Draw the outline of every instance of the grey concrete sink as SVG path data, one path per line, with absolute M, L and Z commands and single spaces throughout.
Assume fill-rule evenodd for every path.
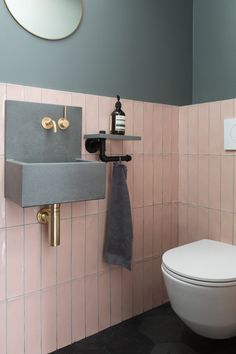
M 99 199 L 104 198 L 105 192 L 105 182 L 106 164 L 101 162 L 94 161 L 80 160 L 65 162 L 26 162 L 10 159 L 5 161 L 5 197 L 13 201 L 23 207 L 33 206 L 84 200 Z
M 5 138 L 5 197 L 24 207 L 34 206 L 85 200 L 100 199 L 105 197 L 105 171 L 106 167 L 104 163 L 96 161 L 86 161 L 81 158 L 82 132 L 82 109 L 79 107 L 67 107 L 67 118 L 70 124 L 68 129 L 64 130 L 59 129 L 58 122 L 60 117 L 63 117 L 65 113 L 65 106 L 13 101 L 6 101 Z M 44 129 L 42 122 L 43 117 L 51 117 L 57 127 L 57 131 Z

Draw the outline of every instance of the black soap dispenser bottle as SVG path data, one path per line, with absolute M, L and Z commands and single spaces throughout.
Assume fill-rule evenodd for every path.
M 122 104 L 121 104 L 119 95 L 117 95 L 117 101 L 115 105 L 115 109 L 111 114 L 111 131 L 110 129 L 111 134 L 117 134 L 124 135 L 125 133 L 125 114 L 121 109 Z

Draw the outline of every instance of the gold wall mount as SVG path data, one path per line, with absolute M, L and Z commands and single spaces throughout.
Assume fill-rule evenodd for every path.
M 55 247 L 60 245 L 60 204 L 51 204 L 39 210 L 37 214 L 37 219 L 40 224 L 46 224 L 48 227 L 48 239 L 49 245 Z
M 62 130 L 66 130 L 69 126 L 70 124 L 68 119 L 67 118 L 67 108 L 65 105 L 64 110 L 64 116 L 60 118 L 59 117 L 58 123 L 58 127 Z
M 52 118 L 48 117 L 44 117 L 41 122 L 42 127 L 47 130 L 53 129 L 53 132 L 56 133 L 57 131 L 57 127 L 56 123 Z

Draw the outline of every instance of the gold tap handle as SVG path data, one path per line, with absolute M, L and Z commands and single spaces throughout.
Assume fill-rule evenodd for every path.
M 66 130 L 69 126 L 70 124 L 68 120 L 67 119 L 67 108 L 68 107 L 64 106 L 64 117 L 59 118 L 58 123 L 59 128 L 62 130 Z
M 47 130 L 54 129 L 52 130 L 56 133 L 57 132 L 57 128 L 56 124 L 54 120 L 51 119 L 53 118 L 48 117 L 44 117 L 41 122 L 42 127 Z

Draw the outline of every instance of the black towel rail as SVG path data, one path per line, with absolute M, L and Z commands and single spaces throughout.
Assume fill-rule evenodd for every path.
M 95 152 L 99 151 L 99 156 L 101 161 L 106 162 L 126 161 L 129 161 L 133 158 L 129 155 L 124 155 L 118 156 L 120 155 L 108 156 L 106 154 L 106 139 L 104 138 L 90 138 L 86 140 L 85 145 L 87 151 L 91 153 L 95 153 Z

